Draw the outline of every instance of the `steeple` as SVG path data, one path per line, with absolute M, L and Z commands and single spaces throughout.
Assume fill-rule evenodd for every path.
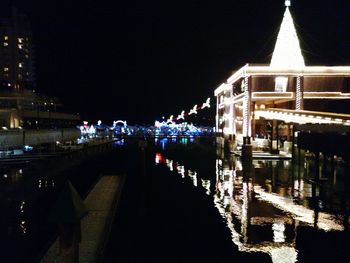
M 305 66 L 304 58 L 303 57 L 300 46 L 299 41 L 292 16 L 288 7 L 292 4 L 290 0 L 286 0 L 285 3 L 286 8 L 283 19 L 277 39 L 274 51 L 272 57 L 270 65 L 271 67 L 294 68 L 301 68 Z

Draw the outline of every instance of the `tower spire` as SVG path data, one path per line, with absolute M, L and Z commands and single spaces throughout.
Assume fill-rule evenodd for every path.
M 291 0 L 285 0 L 285 6 L 287 7 L 291 6 Z
M 292 16 L 289 9 L 290 4 L 290 0 L 285 0 L 286 8 L 283 19 L 277 39 L 270 66 L 274 67 L 291 68 L 301 68 L 305 66 L 304 59 L 301 50 L 299 41 Z

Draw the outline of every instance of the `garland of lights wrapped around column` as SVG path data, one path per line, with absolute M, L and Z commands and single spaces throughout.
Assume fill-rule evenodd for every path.
M 297 76 L 296 83 L 296 110 L 301 110 L 301 101 L 302 97 L 301 90 L 301 76 Z
M 243 110 L 243 135 L 248 137 L 249 135 L 249 123 L 250 119 L 249 117 L 250 113 L 249 106 L 250 108 L 249 89 L 249 85 L 248 80 L 249 82 L 249 77 L 245 74 L 244 78 L 243 83 L 244 81 L 244 91 Z

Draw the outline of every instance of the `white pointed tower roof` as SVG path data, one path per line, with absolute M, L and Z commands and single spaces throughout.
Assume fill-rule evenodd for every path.
M 289 10 L 290 0 L 286 0 L 286 10 L 284 16 L 277 39 L 274 51 L 272 57 L 270 65 L 271 67 L 288 68 L 295 69 L 304 67 L 305 65 L 304 59 L 301 50 L 297 33 L 295 28 L 293 19 Z

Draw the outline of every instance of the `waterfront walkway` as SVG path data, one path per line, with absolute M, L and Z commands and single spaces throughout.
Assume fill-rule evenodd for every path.
M 88 195 L 84 202 L 88 210 L 88 215 L 81 221 L 82 242 L 80 243 L 79 260 L 80 263 L 89 263 L 98 262 L 104 250 L 105 244 L 109 235 L 111 224 L 113 221 L 117 206 L 120 198 L 124 180 L 124 176 L 103 176 Z M 41 263 L 51 263 L 60 262 L 59 257 L 59 241 L 57 238 L 56 240 L 41 261 Z

